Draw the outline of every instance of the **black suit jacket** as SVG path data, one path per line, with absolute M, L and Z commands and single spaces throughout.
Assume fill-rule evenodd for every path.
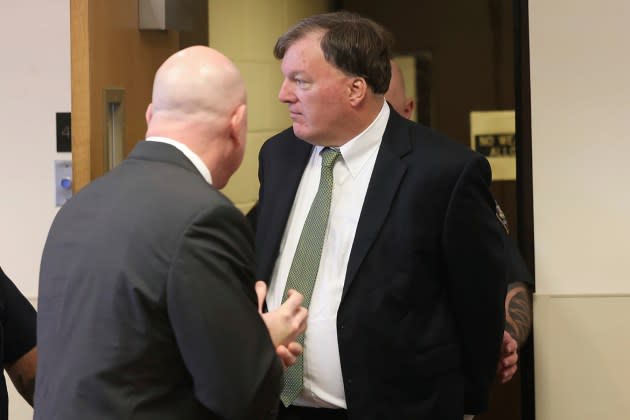
M 504 324 L 505 273 L 502 229 L 495 215 L 494 201 L 489 191 L 491 176 L 489 165 L 483 157 L 428 129 L 405 119 L 392 111 L 383 137 L 365 199 L 351 252 L 337 319 L 337 334 L 347 404 L 351 420 L 388 419 L 461 419 L 462 413 L 477 413 L 486 409 L 489 386 L 495 374 Z M 299 140 L 289 128 L 267 141 L 261 149 L 259 175 L 261 185 L 257 215 L 257 278 L 269 279 L 278 256 L 282 236 L 304 168 L 313 146 Z
M 256 419 L 275 418 L 281 381 L 282 369 L 265 326 L 257 312 L 253 281 L 253 237 L 244 217 L 225 197 L 206 182 L 187 158 L 172 145 L 141 141 L 125 161 L 111 172 L 84 188 L 59 211 L 50 230 L 42 258 L 39 290 L 38 341 L 39 360 L 35 401 L 35 419 L 49 420 L 58 419 Z

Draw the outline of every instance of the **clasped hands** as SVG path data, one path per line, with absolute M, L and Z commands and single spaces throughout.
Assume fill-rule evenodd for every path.
M 272 341 L 276 349 L 276 353 L 282 362 L 285 368 L 294 364 L 298 356 L 302 354 L 303 350 L 302 345 L 296 341 L 297 337 L 306 330 L 307 309 L 302 306 L 303 296 L 295 290 L 289 290 L 287 299 L 281 306 L 274 310 L 264 313 L 262 311 L 263 304 L 267 293 L 267 285 L 262 281 L 257 281 L 255 287 L 258 303 L 258 311 L 267 327 Z
M 500 360 L 497 369 L 497 377 L 500 382 L 504 384 L 511 380 L 517 370 L 518 354 L 518 342 L 511 336 L 509 332 L 505 331 L 504 332 L 502 343 Z

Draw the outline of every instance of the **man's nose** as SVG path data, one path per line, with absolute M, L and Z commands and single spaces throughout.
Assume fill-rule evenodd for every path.
M 290 83 L 290 82 L 285 79 L 283 81 L 278 94 L 278 98 L 281 102 L 285 103 L 289 103 L 294 101 L 295 97 L 291 88 Z

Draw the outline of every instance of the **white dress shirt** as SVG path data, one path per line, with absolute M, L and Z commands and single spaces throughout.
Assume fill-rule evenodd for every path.
M 333 189 L 329 216 L 318 273 L 311 300 L 305 338 L 304 356 L 304 392 L 295 400 L 294 405 L 330 408 L 347 408 L 344 391 L 337 338 L 336 318 L 342 294 L 348 262 L 357 226 L 376 158 L 390 113 L 389 107 L 385 101 L 382 109 L 371 125 L 361 133 L 340 147 L 341 157 L 337 159 L 333 169 Z M 318 188 L 321 168 L 321 146 L 316 146 L 303 173 L 280 245 L 279 255 L 272 273 L 267 300 L 268 309 L 273 310 L 281 305 L 288 274 L 304 223 Z
M 187 146 L 180 142 L 169 138 L 163 137 L 154 136 L 144 139 L 147 141 L 151 141 L 169 144 L 173 146 L 182 152 L 192 163 L 207 182 L 212 186 L 212 179 L 211 174 L 207 166 L 203 163 L 202 159 Z

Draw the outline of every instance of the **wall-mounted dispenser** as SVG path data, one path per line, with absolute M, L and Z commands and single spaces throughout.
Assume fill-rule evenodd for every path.
M 55 170 L 55 202 L 57 207 L 61 206 L 72 197 L 72 164 L 70 160 L 55 160 L 54 164 Z

